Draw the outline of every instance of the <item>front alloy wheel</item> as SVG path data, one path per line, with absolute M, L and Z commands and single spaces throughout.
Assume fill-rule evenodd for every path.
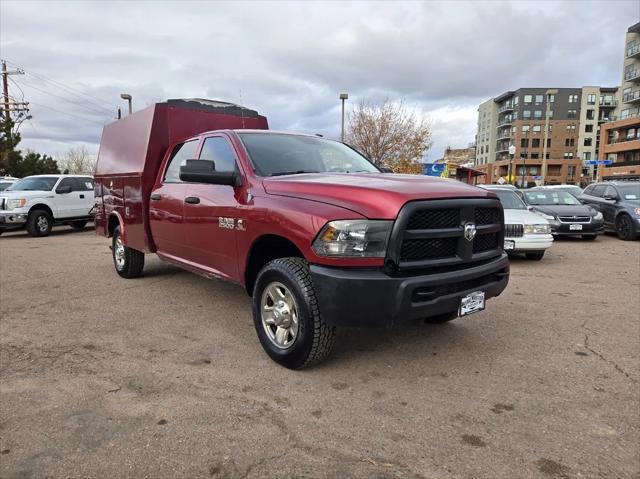
M 270 341 L 278 348 L 285 349 L 289 348 L 295 342 L 299 328 L 297 306 L 293 296 L 286 286 L 279 282 L 272 282 L 265 289 L 262 295 L 261 302 L 261 313 L 262 325 Z
M 616 220 L 616 232 L 619 238 L 626 241 L 633 240 L 635 235 L 632 220 L 630 216 L 626 214 L 620 214 Z

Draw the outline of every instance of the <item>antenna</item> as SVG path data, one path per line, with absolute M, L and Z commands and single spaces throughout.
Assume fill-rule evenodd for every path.
M 244 114 L 244 110 L 242 97 L 242 93 L 241 89 L 239 89 L 240 103 L 242 124 L 242 128 L 245 129 Z

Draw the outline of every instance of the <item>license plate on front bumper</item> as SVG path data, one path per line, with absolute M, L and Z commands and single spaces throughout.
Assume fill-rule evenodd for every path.
M 506 251 L 515 249 L 515 241 L 513 240 L 504 240 L 504 250 Z
M 570 224 L 569 227 L 570 230 L 582 230 L 582 225 L 580 224 Z
M 462 298 L 459 310 L 459 316 L 463 316 L 471 314 L 485 309 L 485 293 L 482 291 L 476 291 Z

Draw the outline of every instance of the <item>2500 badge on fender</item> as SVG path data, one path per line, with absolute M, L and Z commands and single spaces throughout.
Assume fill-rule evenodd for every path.
M 484 309 L 486 299 L 499 295 L 508 284 L 509 264 L 504 250 L 503 210 L 495 194 L 454 181 L 383 173 L 365 157 L 345 144 L 309 135 L 268 132 L 266 118 L 239 105 L 201 100 L 171 100 L 151 106 L 104 128 L 96 175 L 96 231 L 112 239 L 114 266 L 120 277 L 135 278 L 143 273 L 145 253 L 155 253 L 162 259 L 207 277 L 221 278 L 241 284 L 251 297 L 255 330 L 266 353 L 276 362 L 294 370 L 318 363 L 331 352 L 338 326 L 389 327 L 403 320 L 420 319 L 440 323 Z

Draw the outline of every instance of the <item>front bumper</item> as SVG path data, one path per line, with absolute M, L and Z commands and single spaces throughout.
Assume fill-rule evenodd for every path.
M 514 241 L 515 247 L 513 251 L 517 252 L 546 250 L 552 246 L 553 242 L 553 236 L 550 234 L 528 234 L 521 237 L 511 238 L 505 238 L 505 241 L 509 240 Z
M 391 277 L 379 269 L 349 269 L 310 265 L 311 273 L 323 318 L 329 323 L 337 326 L 360 327 L 390 327 L 396 322 L 433 316 L 457 311 L 464 296 L 475 291 L 485 291 L 485 299 L 497 296 L 506 288 L 509 278 L 509 262 L 505 253 L 487 263 L 458 270 L 415 276 Z
M 23 226 L 27 222 L 28 213 L 24 212 L 8 211 L 2 211 L 0 214 L 0 228 L 13 228 Z
M 598 235 L 604 233 L 604 226 L 602 221 L 598 222 L 592 221 L 588 223 L 567 223 L 556 221 L 550 221 L 553 236 L 564 236 L 588 234 L 594 234 Z M 572 230 L 570 226 L 575 224 L 583 226 L 581 230 Z

